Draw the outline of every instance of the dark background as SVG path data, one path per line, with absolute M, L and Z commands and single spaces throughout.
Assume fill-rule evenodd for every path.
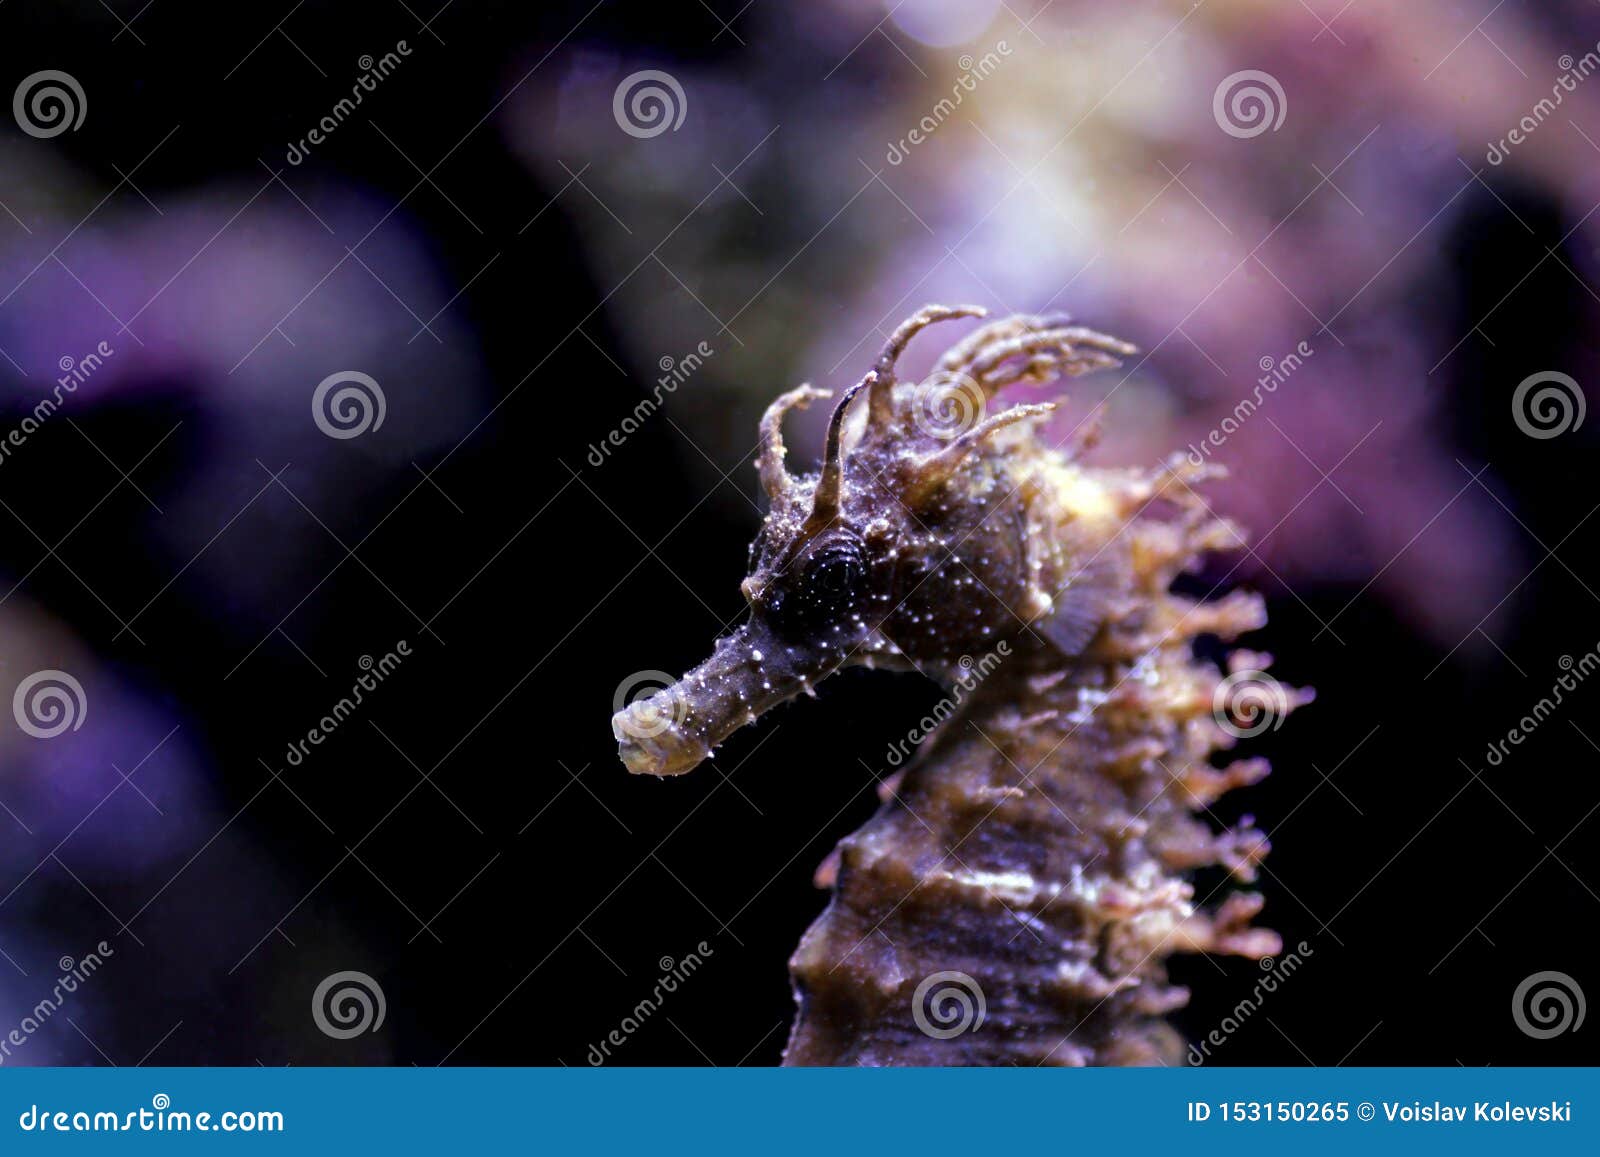
M 914 677 L 851 672 L 782 710 L 688 778 L 657 782 L 624 772 L 609 733 L 614 690 L 632 671 L 682 671 L 738 612 L 746 544 L 758 521 L 750 450 L 759 408 L 778 390 L 806 379 L 837 386 L 861 372 L 876 339 L 831 374 L 836 356 L 877 321 L 852 312 L 864 282 L 892 280 L 911 306 L 941 297 L 991 304 L 1009 297 L 959 265 L 920 285 L 871 221 L 812 242 L 845 197 L 817 200 L 797 174 L 858 165 L 850 123 L 898 137 L 957 76 L 954 51 L 872 33 L 885 11 L 867 5 L 10 3 L 0 7 L 0 81 L 50 67 L 76 76 L 89 94 L 85 125 L 36 141 L 0 117 L 1 292 L 43 264 L 0 306 L 0 430 L 15 427 L 47 388 L 56 357 L 113 337 L 110 384 L 84 390 L 0 467 L 0 691 L 39 666 L 73 670 L 88 693 L 84 729 L 49 745 L 15 736 L 0 744 L 0 1010 L 7 1028 L 49 991 L 59 959 L 107 940 L 116 956 L 53 1022 L 6 1063 L 574 1064 L 651 991 L 662 959 L 714 952 L 660 1013 L 615 1053 L 626 1064 L 769 1064 L 778 1061 L 792 1009 L 784 962 L 824 900 L 810 872 L 875 806 L 871 768 L 939 694 Z M 1562 657 L 1600 646 L 1596 420 L 1548 442 L 1525 437 L 1506 416 L 1513 386 L 1535 370 L 1564 369 L 1593 390 L 1597 277 L 1593 182 L 1565 186 L 1551 171 L 1488 170 L 1448 205 L 1361 307 L 1384 326 L 1337 371 L 1314 358 L 1293 387 L 1322 407 L 1277 416 L 1288 433 L 1314 439 L 1324 412 L 1400 397 L 1406 350 L 1424 372 L 1493 311 L 1481 339 L 1395 406 L 1465 472 L 1412 517 L 1409 467 L 1424 435 L 1354 458 L 1337 479 L 1401 525 L 1392 548 L 1343 562 L 1265 553 L 1273 573 L 1212 561 L 1200 588 L 1246 580 L 1268 594 L 1272 624 L 1250 645 L 1274 654 L 1279 677 L 1317 690 L 1317 701 L 1249 746 L 1276 772 L 1216 810 L 1257 816 L 1273 843 L 1263 921 L 1314 953 L 1215 1056 L 1216 1064 L 1562 1064 L 1594 1060 L 1593 1024 L 1545 1042 L 1519 1032 L 1511 992 L 1531 972 L 1564 971 L 1593 993 L 1596 690 L 1585 685 L 1512 759 L 1487 766 L 1484 750 L 1550 689 Z M 646 255 L 700 193 L 656 224 L 673 137 L 593 139 L 610 109 L 571 110 L 636 68 L 666 68 L 689 90 L 689 117 L 754 94 L 789 127 L 660 250 L 661 268 Z M 1290 91 L 1291 114 L 1327 76 L 1347 75 L 1354 105 L 1383 95 L 1355 76 L 1385 33 L 1378 7 L 1358 4 L 1340 24 L 1352 44 L 1313 64 L 1239 46 L 1316 31 L 1301 13 L 1246 28 L 1251 5 L 1219 5 L 1159 50 L 1242 52 L 1215 74 L 1268 63 Z M 1185 345 L 1156 349 L 1147 366 L 1191 425 L 1156 426 L 1149 437 L 1181 447 L 1232 408 L 1253 364 L 1317 326 L 1244 343 L 1231 383 L 1187 391 L 1203 365 Z M 1387 114 L 1385 141 L 1419 168 L 1449 176 L 1417 217 L 1358 263 L 1357 287 L 1467 178 L 1474 154 L 1420 110 Z M 323 439 L 310 425 L 309 390 L 326 374 L 354 366 L 385 384 L 389 422 L 360 440 Z M 306 1005 L 324 975 L 354 968 L 378 978 L 388 1000 L 382 1032 L 335 1042 L 317 1032 Z M 407 39 L 415 54 L 303 166 L 285 167 L 284 144 L 304 134 L 357 76 L 361 54 Z M 414 656 L 300 768 L 285 763 L 285 744 L 348 692 L 359 658 L 409 640 Z M 1058 3 L 1037 23 L 1036 59 L 1069 67 L 1088 50 L 1078 25 L 1151 20 L 1141 52 L 1182 9 Z M 659 373 L 703 336 L 719 349 L 704 383 L 687 385 L 599 468 L 585 460 Z M 1175 963 L 1195 996 L 1178 1023 L 1202 1036 L 1250 990 L 1255 964 L 1188 959 Z M 1240 515 L 1259 534 L 1303 490 L 1264 453 L 1233 458 Z M 1170 324 L 1096 279 L 1055 303 L 1153 346 Z M 1600 36 L 1592 5 L 1510 6 L 1497 18 L 1579 55 Z M 1300 533 L 1342 558 L 1353 511 L 1329 513 L 1319 498 Z M 197 351 L 217 332 L 235 357 L 310 293 L 239 374 Z M 1457 485 L 1492 524 L 1430 521 Z M 1484 12 L 1440 5 L 1441 56 Z M 773 277 L 734 346 L 707 312 L 724 318 Z M 1310 186 L 1283 178 L 1248 246 Z M 1566 125 L 1541 127 L 1576 168 L 1597 168 Z M 1250 311 L 1220 319 L 1211 333 L 1260 331 Z M 1180 318 L 1206 288 L 1174 275 Z M 1508 125 L 1527 106 L 1513 75 L 1502 99 Z M 1440 627 L 1423 609 L 1459 599 L 1471 605 Z M 718 265 L 736 266 L 748 289 L 719 293 Z M 1184 177 L 1223 216 L 1238 202 Z M 316 280 L 376 224 L 355 260 Z M 411 339 L 439 309 L 441 342 Z M 1570 115 L 1600 141 L 1600 116 Z M 718 172 L 745 154 L 737 132 Z

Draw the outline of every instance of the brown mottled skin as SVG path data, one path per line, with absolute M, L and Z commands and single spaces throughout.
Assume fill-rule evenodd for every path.
M 1242 593 L 1202 605 L 1168 593 L 1172 579 L 1200 553 L 1238 544 L 1236 531 L 1210 514 L 1190 485 L 1207 473 L 1178 459 L 1153 472 L 1094 469 L 1049 446 L 1033 433 L 1050 404 L 983 413 L 1001 388 L 1110 366 L 1133 347 L 1057 318 L 1018 316 L 982 326 L 946 353 L 925 383 L 899 383 L 893 365 L 911 337 L 932 321 L 982 315 L 979 309 L 929 306 L 899 327 L 872 370 L 834 408 L 821 473 L 796 479 L 784 469 L 783 413 L 828 395 L 804 386 L 777 399 L 762 420 L 761 480 L 771 504 L 743 586 L 751 617 L 677 684 L 618 713 L 612 724 L 630 771 L 661 775 L 688 772 L 734 730 L 846 665 L 917 669 L 953 689 L 942 724 L 904 769 L 882 782 L 883 808 L 839 847 L 817 876 L 834 895 L 790 962 L 800 1009 L 784 1061 L 789 1064 L 1148 1064 L 1177 1062 L 1183 1046 L 1163 1016 L 1188 998 L 1165 980 L 1164 958 L 1181 950 L 1267 956 L 1279 950 L 1275 934 L 1248 926 L 1260 898 L 1235 892 L 1211 912 L 1196 904 L 1185 870 L 1214 864 L 1249 882 L 1268 842 L 1250 827 L 1219 833 L 1194 815 L 1225 791 L 1266 774 L 1259 760 L 1213 768 L 1208 757 L 1234 741 L 1212 713 L 1222 673 L 1192 657 L 1192 640 L 1203 633 L 1229 640 L 1264 623 L 1261 600 Z M 918 984 L 936 972 L 963 972 L 983 994 L 984 1020 L 964 1032 L 936 1035 L 952 1008 L 913 1007 Z M 1240 655 L 1235 666 L 1260 665 L 1263 657 Z

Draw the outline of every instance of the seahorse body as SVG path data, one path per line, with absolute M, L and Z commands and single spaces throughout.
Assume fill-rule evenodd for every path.
M 1260 897 L 1236 891 L 1209 911 L 1181 873 L 1214 864 L 1249 882 L 1268 842 L 1248 824 L 1221 832 L 1195 815 L 1230 788 L 1258 780 L 1268 769 L 1259 759 L 1212 767 L 1210 755 L 1234 742 L 1227 711 L 1282 713 L 1305 699 L 1258 674 L 1267 658 L 1236 651 L 1232 678 L 1193 658 L 1193 639 L 1205 633 L 1229 641 L 1265 622 L 1262 601 L 1245 592 L 1202 603 L 1171 594 L 1172 579 L 1202 553 L 1239 544 L 1238 531 L 1211 513 L 1192 486 L 1212 471 L 1177 458 L 1153 472 L 1092 469 L 1076 461 L 1088 435 L 1063 452 L 1040 441 L 1032 427 L 1051 405 L 982 412 L 1000 388 L 1111 366 L 1132 347 L 1058 318 L 1019 316 L 984 325 L 944 355 L 928 382 L 898 383 L 893 366 L 910 337 L 932 322 L 982 311 L 929 306 L 898 329 L 871 372 L 834 409 L 821 472 L 797 479 L 786 473 L 780 426 L 785 411 L 825 395 L 806 386 L 778 398 L 762 421 L 761 477 L 771 503 L 743 588 L 752 617 L 682 681 L 619 712 L 612 722 L 625 764 L 638 773 L 687 772 L 733 730 L 845 665 L 918 669 L 949 687 L 938 727 L 909 766 L 881 782 L 882 809 L 842 844 L 817 875 L 834 895 L 790 962 L 800 1011 L 785 1057 L 786 1064 L 1144 1064 L 1176 1062 L 1183 1044 L 1163 1017 L 1188 999 L 1165 979 L 1165 957 L 1182 950 L 1270 956 L 1278 937 L 1249 925 Z M 862 432 L 851 442 L 846 421 L 859 395 L 868 397 Z

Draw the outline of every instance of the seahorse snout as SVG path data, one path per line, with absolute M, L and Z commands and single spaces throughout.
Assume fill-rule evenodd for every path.
M 619 755 L 630 772 L 662 776 L 682 774 L 692 770 L 710 754 L 710 748 L 683 727 L 687 713 L 682 708 L 680 683 L 647 698 L 636 701 L 612 716 L 612 731 L 619 744 Z
M 629 704 L 612 717 L 612 730 L 619 743 L 619 756 L 631 772 L 661 776 L 687 773 L 711 755 L 717 745 L 770 708 L 801 693 L 839 666 L 838 650 L 823 655 L 778 639 L 761 621 L 753 619 L 716 643 L 712 655 L 674 684 Z

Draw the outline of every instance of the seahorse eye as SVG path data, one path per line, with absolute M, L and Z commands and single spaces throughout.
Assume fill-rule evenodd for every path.
M 789 581 L 772 590 L 764 603 L 768 615 L 779 628 L 790 634 L 806 634 L 816 632 L 846 620 L 862 603 L 867 584 L 868 568 L 864 548 L 856 537 L 840 535 L 817 545 L 801 561 Z
M 814 590 L 819 602 L 848 603 L 863 584 L 865 576 L 865 566 L 859 550 L 852 546 L 834 546 L 825 548 L 812 556 L 807 565 L 805 578 L 807 586 Z

